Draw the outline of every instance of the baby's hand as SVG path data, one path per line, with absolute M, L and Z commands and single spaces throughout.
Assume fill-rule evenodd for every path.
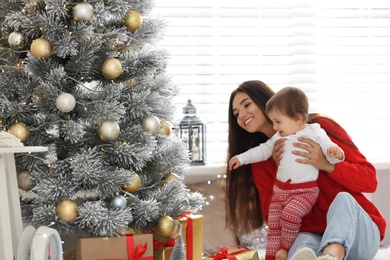
M 343 154 L 342 150 L 338 147 L 337 146 L 333 146 L 329 148 L 328 147 L 327 153 L 329 157 L 336 158 L 340 160 L 341 160 L 345 159 L 343 158 Z
M 241 166 L 241 164 L 237 157 L 232 157 L 229 161 L 229 170 L 231 171 L 232 169 L 236 169 Z

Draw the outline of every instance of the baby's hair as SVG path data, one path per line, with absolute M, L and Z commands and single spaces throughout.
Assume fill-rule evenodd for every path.
M 309 104 L 308 99 L 305 93 L 301 89 L 294 87 L 285 87 L 279 91 L 269 99 L 266 105 L 266 111 L 267 115 L 272 109 L 278 111 L 291 118 L 296 118 L 297 115 L 301 115 L 303 120 L 306 122 L 308 121 L 308 116 Z

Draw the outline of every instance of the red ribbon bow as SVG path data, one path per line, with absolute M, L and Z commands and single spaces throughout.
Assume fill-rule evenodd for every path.
M 225 258 L 234 260 L 238 259 L 235 257 L 235 255 L 245 251 L 251 250 L 247 247 L 243 246 L 228 246 L 220 249 L 220 252 L 217 253 L 213 255 L 209 256 L 209 258 L 211 258 L 215 260 L 225 259 L 227 259 Z M 229 253 L 228 249 L 240 249 Z
M 134 247 L 134 236 L 132 235 L 128 235 L 126 236 L 127 240 L 128 256 L 130 260 L 152 260 L 153 258 L 153 256 L 147 256 L 143 257 L 144 254 L 147 250 L 147 243 L 146 243 L 143 245 L 136 245 L 138 246 Z
M 168 247 L 172 247 L 176 245 L 177 238 L 173 238 L 165 242 L 164 243 L 157 240 L 154 240 L 154 248 Z

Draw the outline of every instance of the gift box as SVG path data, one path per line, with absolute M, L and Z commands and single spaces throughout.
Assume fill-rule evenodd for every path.
M 240 247 L 233 246 L 235 247 L 225 247 L 220 249 L 220 252 L 217 253 L 208 257 L 204 258 L 204 260 L 219 260 L 223 259 L 244 260 L 259 260 L 258 251 L 256 250 L 250 250 L 249 248 L 242 246 L 238 246 Z
M 186 260 L 198 260 L 202 259 L 203 253 L 203 215 L 183 215 L 177 219 L 181 226 L 181 232 L 183 240 L 185 244 L 186 252 Z M 166 238 L 162 237 L 155 232 L 155 240 L 156 240 L 162 243 L 166 243 L 167 241 L 172 239 L 172 237 Z
M 173 247 L 162 247 L 160 248 L 155 248 L 154 251 L 154 259 L 157 260 L 170 260 L 171 255 L 173 250 Z
M 198 260 L 202 259 L 203 253 L 203 215 L 186 215 L 178 218 L 178 219 L 182 227 L 181 231 L 183 240 L 185 244 L 186 250 L 187 260 Z
M 113 260 L 111 259 L 120 260 L 153 260 L 153 234 L 137 234 L 135 235 L 130 235 L 115 237 L 94 237 L 80 238 L 76 240 L 76 260 Z

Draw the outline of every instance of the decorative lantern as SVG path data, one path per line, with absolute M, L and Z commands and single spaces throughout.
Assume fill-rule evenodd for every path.
M 183 107 L 183 111 L 184 117 L 177 127 L 175 127 L 175 133 L 183 142 L 190 155 L 191 165 L 205 165 L 205 125 L 196 115 L 196 108 L 192 104 L 189 99 L 187 105 Z

